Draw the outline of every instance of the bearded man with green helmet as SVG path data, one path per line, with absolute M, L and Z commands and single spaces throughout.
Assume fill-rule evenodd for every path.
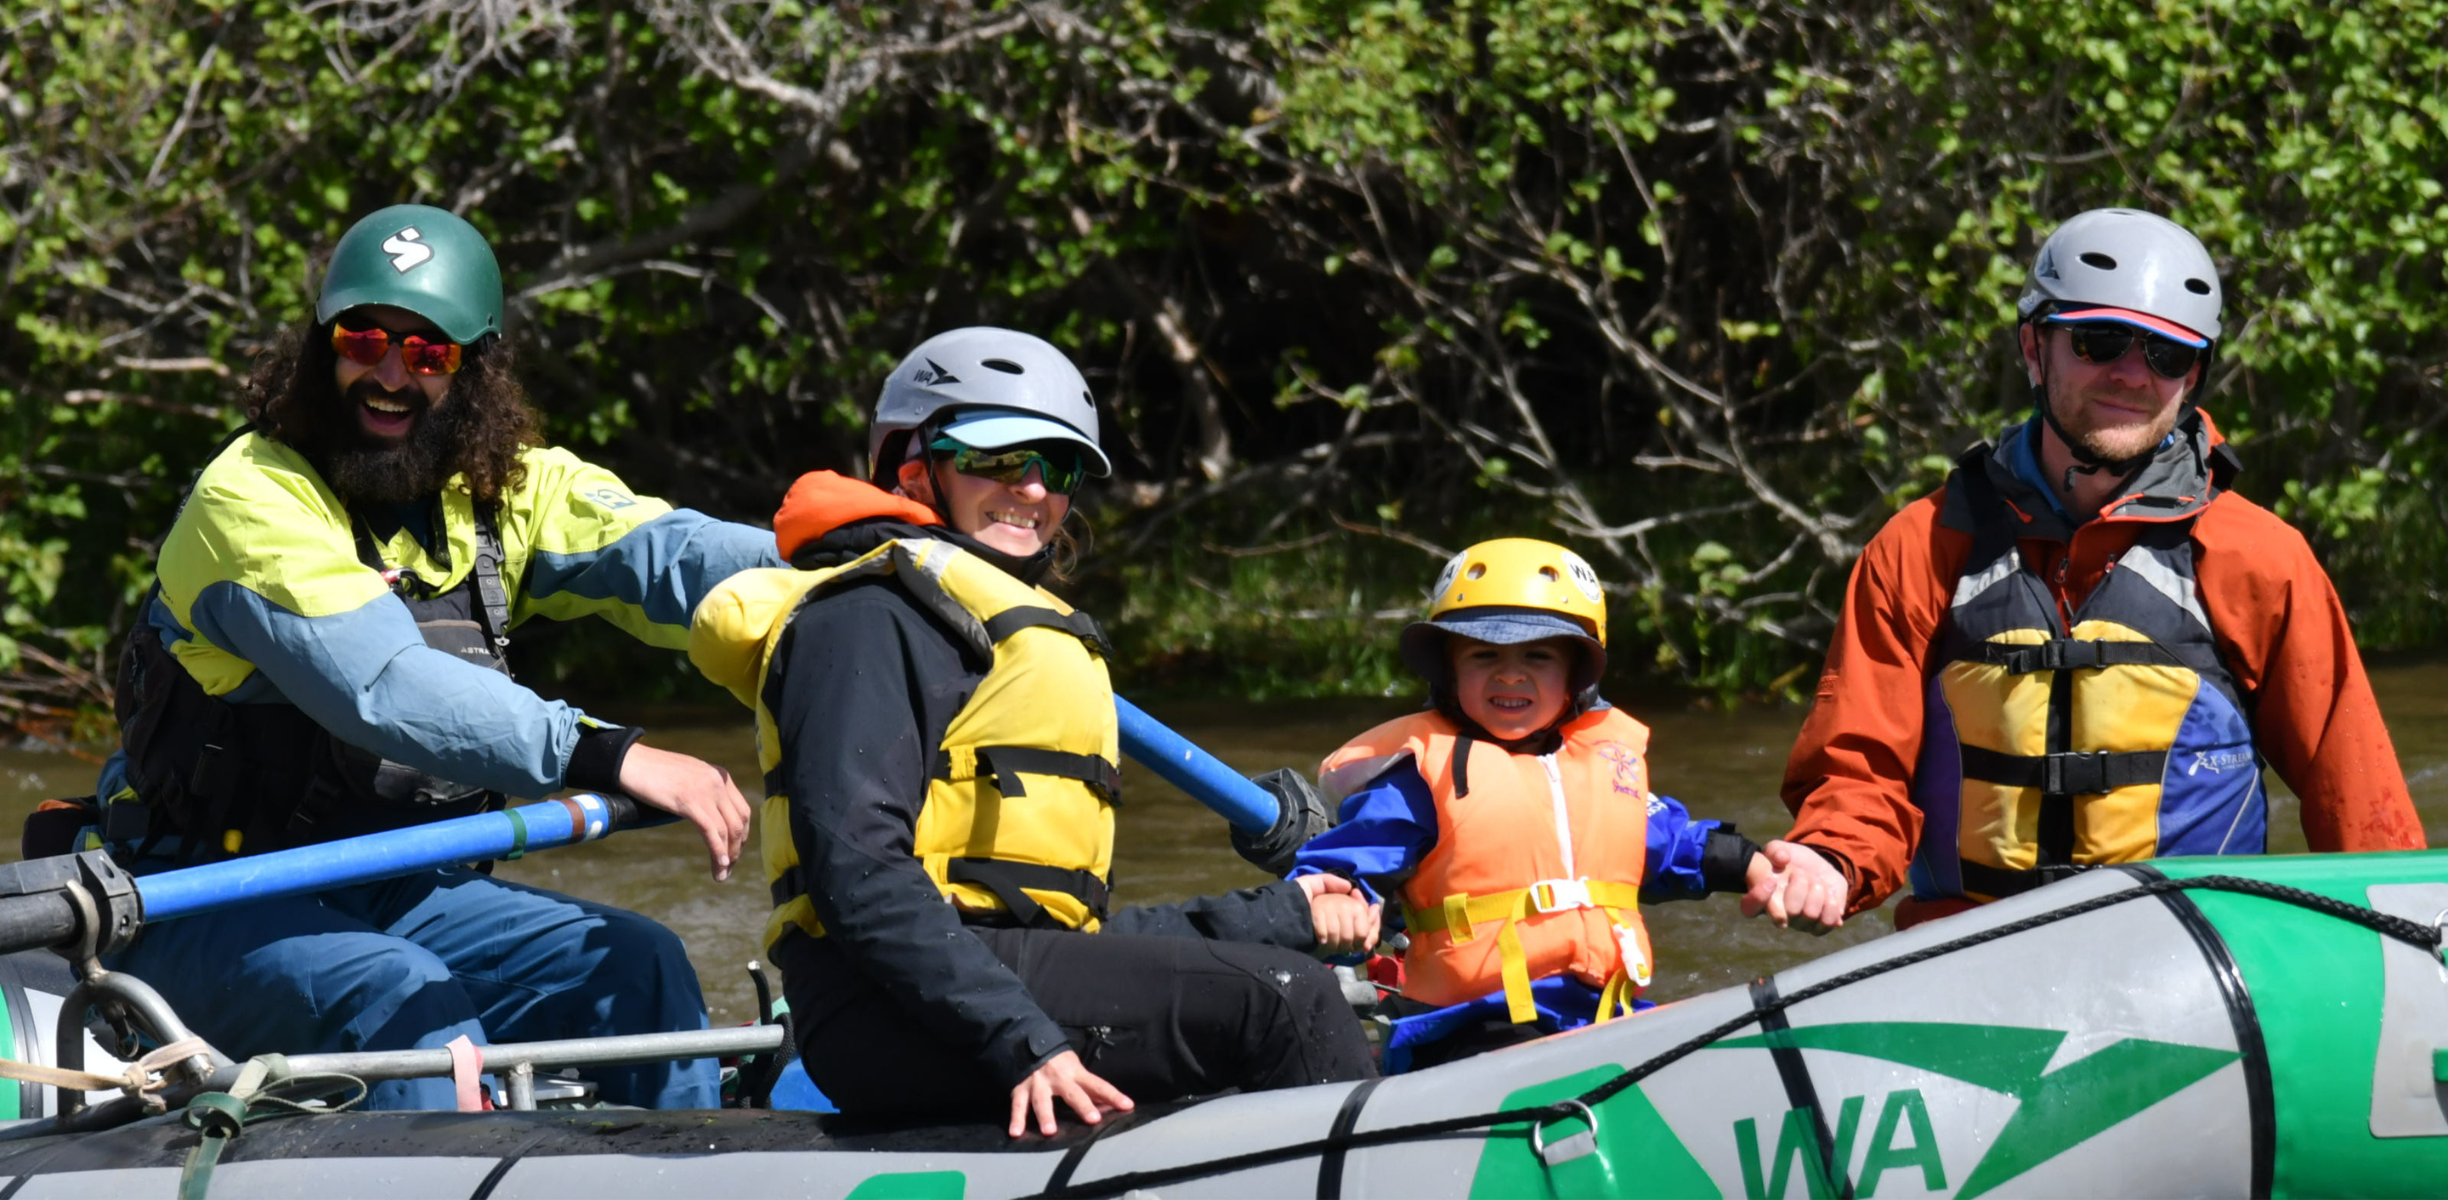
M 721 768 L 640 743 L 640 729 L 599 720 L 514 683 L 502 653 L 523 621 L 600 616 L 651 645 L 682 647 L 696 600 L 738 570 L 779 564 L 770 534 L 635 495 L 614 475 L 542 442 L 502 336 L 503 284 L 489 245 L 469 223 L 441 209 L 403 204 L 364 217 L 336 246 L 313 319 L 285 336 L 252 375 L 253 421 L 211 454 L 160 548 L 157 583 L 122 661 L 118 703 L 124 746 L 103 772 L 100 809 L 52 851 L 98 842 L 138 873 L 474 813 L 569 787 L 622 791 L 696 824 L 723 879 L 745 843 L 749 806 Z M 228 1054 L 399 1049 L 704 1028 L 700 988 L 679 939 L 649 919 L 454 868 L 207 915 L 151 931 L 110 963 L 149 981 L 207 1038 Z M 659 1107 L 716 1106 L 716 1065 L 700 1060 L 597 1071 L 606 1100 Z M 372 1108 L 452 1108 L 451 1080 L 377 1083 Z

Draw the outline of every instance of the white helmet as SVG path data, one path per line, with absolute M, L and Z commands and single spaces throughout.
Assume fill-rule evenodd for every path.
M 992 327 L 970 327 L 936 334 L 911 351 L 889 374 L 878 400 L 869 442 L 870 476 L 888 478 L 906 454 L 906 435 L 957 412 L 998 410 L 993 420 L 964 419 L 959 437 L 967 444 L 989 450 L 1031 441 L 1066 440 L 1082 447 L 1091 474 L 1110 475 L 1110 462 L 1098 445 L 1099 424 L 1090 390 L 1078 368 L 1058 348 L 1033 335 Z
M 2222 296 L 2215 264 L 2201 242 L 2190 232 L 2166 218 L 2132 209 L 2108 208 L 2084 212 L 2066 221 L 2043 242 L 2017 305 L 2022 320 L 2117 321 L 2198 345 L 2214 344 L 2220 335 Z

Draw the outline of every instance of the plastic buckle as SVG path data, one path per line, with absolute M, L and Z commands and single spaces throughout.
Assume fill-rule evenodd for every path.
M 1541 914 L 1592 907 L 1592 901 L 1586 880 L 1574 879 L 1542 880 L 1530 886 L 1529 891 L 1532 909 Z

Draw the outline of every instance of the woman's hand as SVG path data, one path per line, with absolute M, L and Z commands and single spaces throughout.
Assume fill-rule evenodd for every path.
M 622 761 L 619 777 L 621 789 L 642 802 L 690 821 L 700 830 L 709 851 L 712 876 L 716 881 L 725 881 L 744 848 L 752 810 L 725 770 L 702 760 L 638 743 L 631 745 Z
M 1745 916 L 1767 915 L 1778 925 L 1820 935 L 1841 926 L 1850 891 L 1844 877 L 1828 859 L 1803 844 L 1773 839 L 1751 860 L 1746 873 L 1747 890 L 1740 904 Z
M 1320 873 L 1297 877 L 1296 881 L 1308 896 L 1317 943 L 1314 949 L 1319 955 L 1332 956 L 1362 953 L 1374 947 L 1381 927 L 1382 906 L 1368 903 L 1351 881 L 1332 874 Z
M 1008 1136 L 1018 1138 L 1025 1132 L 1030 1112 L 1034 1111 L 1042 1135 L 1053 1136 L 1058 1129 L 1054 1099 L 1060 1096 L 1085 1124 L 1098 1124 L 1107 1112 L 1130 1111 L 1135 1105 L 1124 1093 L 1085 1068 L 1076 1052 L 1066 1049 L 1047 1061 L 1012 1089 Z

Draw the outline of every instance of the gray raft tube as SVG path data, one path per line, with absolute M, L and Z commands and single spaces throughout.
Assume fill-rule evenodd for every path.
M 228 1161 L 306 1195 L 361 1191 L 367 1154 L 455 1155 L 488 1195 L 886 1194 L 1088 1196 L 1140 1190 L 1164 1196 L 1331 1195 L 1895 1196 L 2438 1195 L 2448 1165 L 2448 983 L 2437 932 L 2448 911 L 2448 851 L 2386 855 L 2171 861 L 2099 871 L 1637 1016 L 1375 1083 L 1323 1085 L 1154 1107 L 1045 1142 L 978 1125 L 966 1140 L 935 1131 L 852 1134 L 829 1120 L 793 1113 L 640 1113 L 634 1139 L 575 1114 L 495 1114 L 464 1119 L 506 1131 L 477 1157 L 416 1113 L 303 1119 Z M 0 1149 L 0 1175 L 59 1173 L 54 1189 L 100 1186 L 102 1168 L 173 1182 L 188 1144 L 145 1124 Z M 666 1133 L 686 1127 L 685 1154 Z

